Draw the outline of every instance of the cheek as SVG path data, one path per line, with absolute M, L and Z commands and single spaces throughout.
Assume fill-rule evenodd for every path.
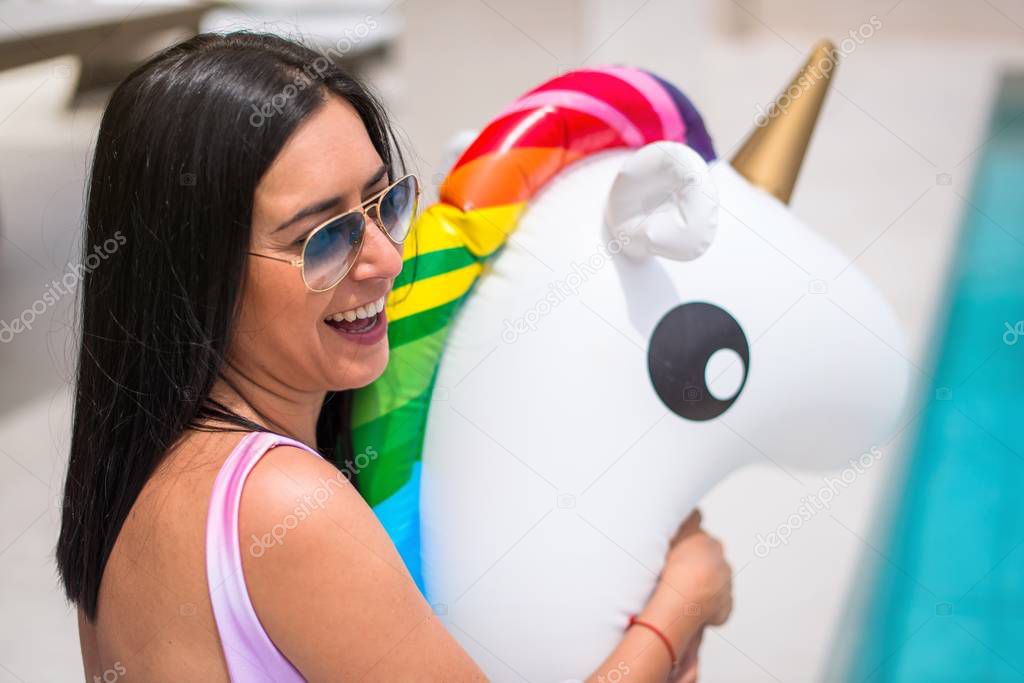
M 268 264 L 250 263 L 247 282 L 239 318 L 238 334 L 250 344 L 257 344 L 261 342 L 279 344 L 285 343 L 298 344 L 305 336 L 302 331 L 315 332 L 316 317 L 312 307 L 312 298 L 303 283 L 297 268 L 275 263 Z

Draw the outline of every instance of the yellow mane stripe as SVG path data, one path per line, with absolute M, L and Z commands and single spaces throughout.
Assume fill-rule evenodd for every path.
M 448 303 L 463 295 L 472 285 L 482 270 L 482 264 L 473 263 L 456 270 L 411 283 L 393 290 L 388 297 L 387 306 L 388 321 L 395 321 Z
M 413 228 L 413 235 L 406 242 L 404 259 L 408 261 L 421 255 L 455 247 L 466 247 L 474 256 L 485 257 L 494 252 L 515 228 L 518 219 L 525 207 L 525 202 L 475 209 L 465 212 L 449 204 L 437 203 L 428 208 L 419 218 Z

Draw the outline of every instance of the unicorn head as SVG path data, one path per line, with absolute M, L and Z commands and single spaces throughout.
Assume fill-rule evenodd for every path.
M 441 200 L 423 214 L 407 247 L 406 267 L 388 304 L 392 360 L 384 376 L 357 394 L 353 416 L 355 453 L 373 448 L 376 457 L 359 472 L 359 483 L 431 602 L 449 621 L 455 634 L 493 680 L 583 678 L 612 649 L 628 614 L 641 608 L 656 579 L 671 534 L 713 484 L 742 465 L 761 462 L 791 475 L 800 468 L 839 468 L 892 437 L 909 380 L 898 323 L 883 298 L 847 258 L 797 219 L 786 207 L 827 82 L 835 52 L 821 45 L 793 83 L 806 86 L 754 134 L 731 163 L 718 160 L 703 122 L 690 101 L 672 85 L 643 70 L 613 67 L 570 72 L 533 89 L 498 115 L 465 150 L 441 187 Z

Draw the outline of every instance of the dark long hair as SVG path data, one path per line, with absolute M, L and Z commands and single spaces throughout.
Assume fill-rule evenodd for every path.
M 56 552 L 58 568 L 68 598 L 94 620 L 101 577 L 119 531 L 147 479 L 187 429 L 266 430 L 210 399 L 210 391 L 222 373 L 243 289 L 254 194 L 259 181 L 295 129 L 333 93 L 352 104 L 392 177 L 400 175 L 403 164 L 386 112 L 365 86 L 339 69 L 329 58 L 299 44 L 273 35 L 241 32 L 224 35 L 202 34 L 160 52 L 128 76 L 113 92 L 100 126 L 90 178 L 80 285 L 82 326 L 69 463 L 63 499 L 62 525 Z M 348 441 L 345 395 L 329 394 L 317 426 L 318 447 L 326 450 Z

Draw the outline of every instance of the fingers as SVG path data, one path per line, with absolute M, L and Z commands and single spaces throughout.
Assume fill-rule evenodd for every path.
M 687 533 L 691 533 L 699 529 L 702 523 L 702 515 L 699 508 L 695 508 L 686 519 L 681 527 L 681 531 L 685 531 Z
M 671 541 L 673 545 L 682 539 L 699 531 L 702 523 L 702 516 L 699 509 L 695 509 L 677 530 Z
M 724 556 L 720 574 L 715 579 L 713 591 L 704 603 L 706 611 L 705 625 L 719 626 L 725 623 L 731 614 L 733 606 L 733 571 L 731 566 L 724 561 Z
M 716 626 L 720 626 L 726 622 L 730 616 L 733 608 L 733 602 L 732 587 L 731 582 L 722 589 L 723 593 L 715 611 L 706 622 L 709 625 Z
M 710 626 L 720 626 L 729 619 L 733 607 L 732 585 L 733 571 L 725 556 L 723 543 L 708 534 L 701 528 L 702 516 L 699 510 L 695 509 L 678 528 L 671 542 L 661 580 L 672 588 L 677 595 L 687 595 L 699 604 L 703 623 Z

